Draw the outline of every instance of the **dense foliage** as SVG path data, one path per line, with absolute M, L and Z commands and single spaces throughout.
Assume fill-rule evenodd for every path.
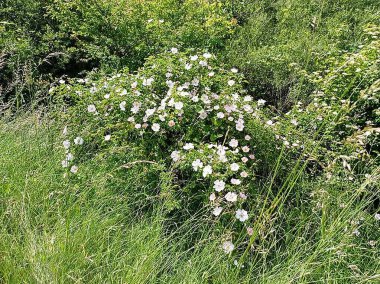
M 260 0 L 256 1 L 170 0 L 4 0 L 0 4 L 0 112 L 5 122 L 0 124 L 0 146 L 6 150 L 0 156 L 0 201 L 0 256 L 0 281 L 13 283 L 34 282 L 222 283 L 307 283 L 319 281 L 338 283 L 358 283 L 378 280 L 380 165 L 380 4 L 376 1 Z M 16 111 L 28 109 L 35 113 L 29 118 L 14 119 Z M 36 130 L 29 132 L 32 118 Z

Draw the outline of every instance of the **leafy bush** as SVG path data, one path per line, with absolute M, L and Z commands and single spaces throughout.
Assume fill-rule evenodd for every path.
M 379 4 L 375 1 L 326 1 L 321 5 L 320 1 L 309 0 L 275 1 L 261 0 L 263 1 L 237 1 L 234 7 L 230 8 L 243 25 L 239 27 L 228 48 L 226 57 L 229 62 L 235 65 L 245 74 L 249 83 L 249 90 L 258 93 L 265 99 L 277 106 L 286 109 L 299 98 L 304 99 L 314 90 L 294 68 L 295 63 L 310 73 L 323 68 L 319 63 L 329 56 L 329 54 L 343 50 L 355 50 L 362 42 L 363 28 L 369 23 L 379 23 Z

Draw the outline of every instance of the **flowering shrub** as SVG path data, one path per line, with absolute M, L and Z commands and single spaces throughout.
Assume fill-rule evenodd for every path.
M 61 165 L 74 174 L 80 172 L 79 161 L 76 157 L 81 147 L 89 145 L 87 151 L 93 149 L 105 151 L 117 145 L 137 145 L 142 158 L 124 166 L 128 167 L 140 162 L 164 163 L 169 171 L 175 173 L 181 192 L 196 196 L 202 195 L 201 201 L 210 207 L 210 214 L 217 218 L 229 216 L 244 224 L 250 217 L 246 202 L 248 185 L 255 177 L 256 164 L 253 141 L 246 131 L 246 121 L 259 117 L 265 100 L 254 101 L 242 88 L 243 78 L 236 68 L 227 70 L 217 62 L 215 56 L 207 52 L 201 53 L 189 51 L 180 53 L 175 47 L 171 50 L 155 57 L 148 58 L 146 64 L 135 74 L 130 74 L 125 71 L 108 78 L 74 80 L 68 84 L 62 82 L 52 90 L 63 100 L 70 105 L 67 111 L 67 128 L 64 132 L 68 138 L 62 143 L 67 153 Z
M 289 172 L 288 163 L 300 161 L 309 163 L 311 172 L 322 169 L 331 176 L 332 167 L 340 166 L 351 175 L 353 162 L 364 161 L 372 154 L 365 147 L 377 144 L 367 138 L 378 136 L 378 128 L 372 128 L 365 140 L 348 141 L 353 129 L 349 114 L 360 113 L 363 103 L 367 104 L 366 98 L 371 97 L 371 103 L 378 104 L 378 81 L 374 75 L 359 91 L 353 88 L 352 97 L 347 97 L 338 86 L 344 86 L 338 80 L 348 80 L 344 74 L 342 79 L 333 67 L 327 74 L 330 79 L 321 81 L 329 84 L 321 84 L 313 94 L 310 104 L 299 102 L 283 115 L 274 115 L 273 111 L 265 107 L 265 100 L 254 100 L 243 87 L 244 79 L 235 67 L 230 69 L 219 63 L 214 55 L 207 52 L 197 52 L 190 50 L 183 52 L 174 47 L 168 51 L 156 56 L 148 58 L 143 68 L 132 74 L 125 70 L 107 78 L 96 73 L 88 78 L 61 82 L 51 90 L 67 106 L 64 117 L 67 125 L 65 131 L 66 139 L 63 143 L 66 153 L 61 165 L 69 170 L 69 175 L 80 174 L 80 162 L 88 155 L 94 155 L 98 152 L 112 153 L 116 147 L 133 149 L 135 160 L 119 165 L 128 168 L 138 163 L 161 164 L 170 175 L 169 182 L 177 188 L 183 202 L 187 202 L 198 208 L 201 203 L 213 218 L 220 219 L 227 222 L 231 220 L 235 229 L 225 240 L 221 248 L 228 254 L 255 231 L 249 224 L 254 220 L 256 204 L 249 202 L 258 172 L 263 173 L 263 163 L 274 163 L 278 155 L 264 162 L 262 152 L 285 149 L 284 154 L 291 157 L 290 162 L 281 160 L 283 171 Z M 349 69 L 361 67 L 368 72 L 375 70 L 369 62 L 378 56 L 371 42 L 356 55 L 348 56 L 360 59 L 358 63 L 351 63 Z M 317 83 L 316 73 L 308 76 Z M 174 207 L 184 206 L 180 201 L 176 201 Z M 245 237 L 241 238 L 240 231 Z

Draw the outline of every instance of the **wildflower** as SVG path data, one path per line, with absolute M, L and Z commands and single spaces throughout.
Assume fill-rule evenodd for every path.
M 235 247 L 233 243 L 229 241 L 225 241 L 222 246 L 223 249 L 226 254 L 227 254 L 231 253 L 234 249 Z
M 238 220 L 242 222 L 246 222 L 244 221 L 248 220 L 248 215 L 247 211 L 246 211 L 243 209 L 239 209 L 236 211 L 236 215 L 235 215 Z
M 241 192 L 240 191 L 239 196 L 240 198 L 244 200 L 248 199 L 247 198 L 247 195 L 245 193 Z
M 257 101 L 257 105 L 260 106 L 264 106 L 266 102 L 266 100 L 260 99 Z
M 88 112 L 92 113 L 96 112 L 96 108 L 95 105 L 92 104 L 87 106 L 89 107 L 87 108 Z
M 78 166 L 74 165 L 73 165 L 70 170 L 70 172 L 75 174 L 75 172 L 76 174 L 78 170 Z
M 297 126 L 298 124 L 297 120 L 296 119 L 292 119 L 290 122 L 294 125 Z
M 240 175 L 241 177 L 246 178 L 248 175 L 249 174 L 245 171 L 241 172 Z
M 236 130 L 241 131 L 243 131 L 244 127 L 244 126 L 243 122 L 239 121 L 236 123 Z
M 231 180 L 231 184 L 236 185 L 240 185 L 241 184 L 241 180 L 233 178 Z
M 252 227 L 248 227 L 247 230 L 247 234 L 250 236 L 254 235 L 253 234 L 253 228 Z
M 240 167 L 239 166 L 237 163 L 233 163 L 230 165 L 230 169 L 233 171 L 238 171 Z
M 135 127 L 136 129 L 140 129 L 142 126 L 142 125 L 138 123 L 134 125 L 136 126 Z
M 229 202 L 236 202 L 237 200 L 237 194 L 233 192 L 229 192 L 225 195 L 225 199 Z
M 233 73 L 237 73 L 238 71 L 238 69 L 236 68 L 232 68 L 231 71 Z
M 242 150 L 244 153 L 248 153 L 250 149 L 248 146 L 244 146 L 243 148 L 242 146 Z
M 61 166 L 65 168 L 68 167 L 69 163 L 69 161 L 65 159 L 66 160 L 62 160 L 61 164 L 63 165 Z
M 255 160 L 255 156 L 252 154 L 248 156 L 250 157 L 249 158 L 253 160 L 254 158 Z
M 111 135 L 109 134 L 104 137 L 105 141 L 109 141 L 111 139 Z
M 218 112 L 217 114 L 217 118 L 221 118 L 220 119 L 224 118 L 224 116 L 225 116 L 223 112 Z
M 138 112 L 141 106 L 141 103 L 139 102 L 134 102 L 133 105 L 132 109 L 131 107 L 131 112 L 135 114 Z
M 63 140 L 63 145 L 65 149 L 69 149 L 70 148 L 70 144 L 71 144 L 69 140 L 65 140 L 64 142 Z
M 216 200 L 216 196 L 215 193 L 211 193 L 209 197 L 210 202 L 211 201 L 215 201 Z
M 202 172 L 203 177 L 207 177 L 208 175 L 212 174 L 213 170 L 212 172 L 212 167 L 209 165 L 205 166 L 203 169 L 203 174 Z
M 183 107 L 183 103 L 181 102 L 176 102 L 174 105 L 176 110 L 181 110 Z
M 200 63 L 199 64 L 204 67 L 207 66 L 207 62 L 202 60 L 198 62 Z
M 236 83 L 235 82 L 234 80 L 230 80 L 226 83 L 230 86 L 232 86 Z
M 208 59 L 212 57 L 213 56 L 209 53 L 204 53 L 203 56 L 204 58 Z
M 219 192 L 223 190 L 225 187 L 225 182 L 221 180 L 217 180 L 215 181 L 214 182 L 214 187 L 212 187 L 216 190 L 215 191 Z
M 274 124 L 272 120 L 268 120 L 266 123 L 267 125 L 271 126 L 275 125 Z
M 122 111 L 125 111 L 126 101 L 122 101 L 124 102 L 121 102 L 119 106 Z
M 215 74 L 215 72 L 209 72 L 208 75 L 209 77 L 213 77 Z
M 208 118 L 207 117 L 207 112 L 203 110 L 202 109 L 199 113 L 199 117 L 202 119 Z
M 194 145 L 191 143 L 186 143 L 183 147 L 183 149 L 188 150 L 194 149 Z
M 84 142 L 83 138 L 78 136 L 78 138 L 77 136 L 74 140 L 74 143 L 77 145 L 82 145 Z
M 215 208 L 214 208 L 213 212 L 212 212 L 214 216 L 219 216 L 221 213 L 223 209 L 222 207 L 217 207 Z
M 185 65 L 185 69 L 188 70 L 190 70 L 192 66 L 192 64 L 186 63 Z
M 248 162 L 248 158 L 246 157 L 242 157 L 241 159 L 243 163 L 244 163 Z
M 172 49 L 171 47 L 171 52 L 174 54 L 178 53 L 178 49 L 174 47 Z
M 376 221 L 377 220 L 380 221 L 380 214 L 378 213 L 376 213 L 374 217 Z
M 194 171 L 198 171 L 198 169 L 203 167 L 203 164 L 200 159 L 196 159 L 196 160 L 192 162 L 192 166 Z
M 233 139 L 229 142 L 229 146 L 233 147 L 231 148 L 236 148 L 238 145 L 238 141 L 239 140 Z
M 66 160 L 68 161 L 72 161 L 74 158 L 74 156 L 70 153 L 69 152 L 66 156 Z
M 62 132 L 63 135 L 66 136 L 68 132 L 67 126 L 65 126 Z
M 168 123 L 169 128 L 170 127 L 173 127 L 175 124 L 176 123 L 172 120 L 171 119 Z
M 160 129 L 160 125 L 157 123 L 153 123 L 152 127 L 151 127 L 154 132 L 158 132 Z
M 180 160 L 180 152 L 178 151 L 174 151 L 171 153 L 171 157 L 174 162 L 178 162 L 176 161 Z
M 193 61 L 197 60 L 198 58 L 198 56 L 196 55 L 192 56 L 190 56 L 190 60 Z

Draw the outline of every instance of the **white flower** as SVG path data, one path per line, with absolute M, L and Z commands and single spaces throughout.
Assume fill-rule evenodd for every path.
M 231 71 L 233 73 L 237 73 L 238 71 L 238 69 L 236 68 L 232 68 Z
M 248 162 L 248 158 L 246 157 L 242 157 L 241 159 L 243 163 L 244 163 Z
M 122 101 L 124 102 L 121 102 L 119 106 L 122 111 L 125 111 L 126 101 Z
M 208 59 L 212 57 L 213 56 L 209 53 L 204 53 L 203 56 L 204 58 Z
M 248 215 L 247 211 L 246 211 L 243 209 L 239 209 L 236 211 L 236 215 L 235 215 L 238 220 L 242 222 L 246 222 L 244 221 L 248 220 Z
M 229 86 L 233 86 L 235 83 L 235 81 L 234 80 L 230 80 L 227 82 Z
M 239 166 L 237 163 L 234 163 L 230 165 L 230 169 L 233 171 L 238 171 L 240 167 Z
M 181 102 L 176 102 L 174 105 L 176 110 L 181 110 L 183 107 L 183 103 Z
M 297 126 L 298 124 L 297 120 L 296 119 L 292 119 L 290 122 L 294 125 Z
M 223 209 L 222 207 L 218 207 L 214 208 L 214 209 L 212 213 L 214 216 L 219 216 L 221 213 Z
M 208 118 L 207 117 L 207 112 L 203 110 L 202 109 L 199 113 L 199 117 L 202 119 Z
M 73 165 L 70 170 L 70 172 L 75 174 L 75 172 L 76 174 L 78 170 L 78 166 L 74 165 Z
M 275 124 L 273 122 L 272 120 L 268 120 L 266 123 L 266 124 L 271 126 Z
M 218 112 L 217 115 L 217 117 L 221 119 L 225 117 L 223 116 L 225 116 L 223 112 Z
M 378 213 L 376 214 L 374 215 L 376 216 L 374 216 L 376 220 L 380 221 L 380 214 Z
M 257 101 L 257 105 L 260 106 L 261 106 L 265 105 L 266 101 L 267 100 L 260 99 Z
M 188 63 L 185 64 L 185 69 L 188 70 L 190 70 L 192 66 L 192 64 Z
M 244 124 L 241 122 L 237 122 L 236 125 L 236 130 L 241 131 L 243 131 L 244 127 Z
M 83 138 L 78 136 L 78 138 L 77 136 L 74 140 L 74 143 L 77 145 L 82 145 L 84 142 Z
M 203 174 L 202 172 L 203 177 L 207 177 L 208 175 L 212 174 L 213 170 L 212 172 L 212 167 L 209 165 L 205 166 L 203 169 Z
M 151 127 L 154 132 L 158 132 L 160 129 L 160 125 L 157 123 L 153 123 L 152 127 Z
M 221 180 L 217 180 L 215 181 L 214 182 L 214 187 L 212 187 L 216 190 L 215 191 L 219 192 L 223 190 L 225 187 L 225 182 Z
M 69 163 L 69 161 L 65 159 L 66 160 L 62 160 L 61 164 L 63 165 L 61 166 L 65 168 L 68 167 Z
M 69 152 L 66 156 L 66 160 L 68 161 L 72 161 L 74 158 L 74 156 L 70 153 Z
M 241 172 L 240 175 L 241 177 L 246 178 L 248 175 L 249 174 L 245 171 Z
M 194 149 L 194 145 L 191 143 L 186 143 L 183 147 L 183 149 L 188 150 Z
M 135 127 L 136 129 L 140 129 L 142 126 L 142 125 L 138 123 L 134 125 L 136 126 Z
M 222 246 L 223 249 L 226 254 L 227 254 L 231 253 L 234 249 L 235 247 L 233 243 L 229 241 L 225 241 Z
M 246 153 L 248 153 L 250 149 L 248 146 L 244 146 L 243 148 L 242 146 L 242 151 Z
M 252 138 L 248 135 L 247 135 L 243 138 L 248 141 Z
M 90 106 L 89 104 L 87 109 L 89 110 L 87 111 L 91 113 L 96 112 L 96 108 L 95 105 L 91 104 Z
M 131 112 L 135 114 L 138 112 L 141 106 L 141 103 L 139 102 L 134 102 L 133 105 L 132 109 L 131 107 Z
M 111 135 L 109 134 L 104 137 L 105 141 L 109 141 L 111 139 Z
M 209 72 L 208 75 L 209 77 L 213 77 L 215 74 L 215 72 Z
M 196 55 L 192 56 L 190 56 L 190 60 L 193 61 L 197 60 L 198 58 L 198 56 Z
M 231 148 L 236 148 L 238 145 L 238 141 L 239 140 L 233 139 L 229 142 L 229 146 L 233 147 Z
M 174 151 L 171 153 L 171 157 L 174 162 L 177 162 L 180 158 L 180 152 L 178 151 Z
M 70 141 L 69 140 L 65 140 L 64 142 L 63 140 L 63 145 L 65 149 L 69 149 L 70 147 Z
M 174 47 L 172 49 L 171 47 L 171 52 L 174 54 L 178 53 L 178 49 Z
M 215 193 L 211 193 L 209 197 L 210 202 L 211 201 L 215 201 L 216 200 L 216 196 Z
M 67 135 L 68 131 L 67 126 L 65 126 L 62 132 L 62 133 L 64 136 Z
M 196 159 L 196 160 L 192 162 L 192 166 L 194 171 L 198 171 L 198 169 L 203 167 L 203 164 L 200 159 Z
M 231 184 L 236 185 L 240 185 L 241 184 L 241 180 L 233 178 L 231 180 Z
M 229 202 L 236 202 L 237 200 L 237 194 L 233 192 L 229 192 L 225 195 L 225 199 Z

